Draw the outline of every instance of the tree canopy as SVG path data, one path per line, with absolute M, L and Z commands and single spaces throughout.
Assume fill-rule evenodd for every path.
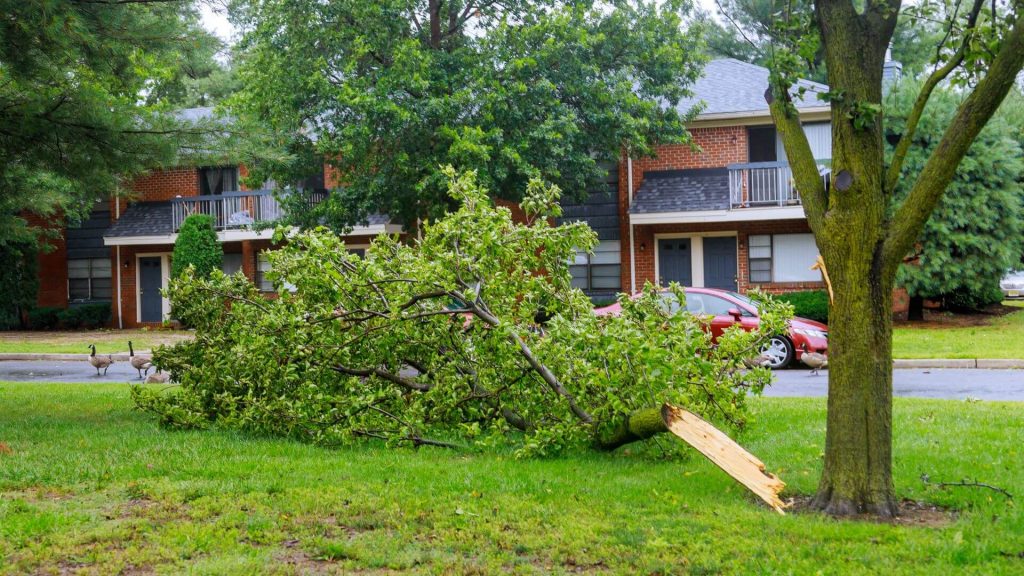
M 1002 300 L 999 282 L 1007 270 L 1018 263 L 1024 243 L 1024 157 L 1018 140 L 1022 126 L 1004 109 L 979 135 L 967 152 L 941 200 L 925 226 L 918 240 L 920 246 L 909 263 L 903 264 L 897 276 L 897 285 L 906 287 L 912 297 L 947 300 L 950 305 L 977 307 Z M 937 144 L 962 99 L 961 95 L 949 89 L 937 89 L 926 107 L 903 168 L 905 174 L 917 174 Z M 920 89 L 920 83 L 905 82 L 888 99 L 887 134 L 901 134 L 905 127 L 905 120 Z M 893 197 L 895 202 L 902 201 L 909 189 L 904 178 Z
M 157 94 L 176 73 L 182 51 L 194 40 L 189 34 L 197 20 L 192 1 L 138 2 L 18 1 L 2 0 L 0 26 L 0 242 L 34 239 L 36 231 L 30 230 L 21 215 L 28 212 L 48 219 L 63 214 L 72 224 L 85 218 L 97 199 L 110 197 L 123 180 L 142 171 L 176 162 L 183 148 L 195 150 L 198 127 L 181 127 L 161 97 L 144 103 L 144 94 Z
M 237 113 L 264 119 L 288 138 L 295 158 L 325 157 L 340 170 L 343 189 L 316 208 L 319 220 L 340 228 L 373 213 L 387 213 L 411 226 L 419 219 L 439 217 L 452 206 L 441 166 L 451 164 L 460 170 L 476 170 L 482 183 L 496 196 L 517 200 L 531 178 L 540 177 L 577 196 L 603 176 L 602 162 L 617 159 L 624 148 L 637 157 L 651 153 L 656 143 L 688 141 L 684 123 L 689 114 L 674 107 L 700 72 L 703 59 L 699 34 L 687 34 L 683 20 L 688 4 L 679 0 L 604 3 L 531 0 L 496 2 L 473 0 L 296 1 L 236 0 L 231 13 L 243 34 L 238 50 L 238 71 L 243 87 L 232 106 Z M 310 167 L 291 165 L 261 168 L 285 183 L 310 172 Z

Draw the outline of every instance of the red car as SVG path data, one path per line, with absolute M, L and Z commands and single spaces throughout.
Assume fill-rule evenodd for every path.
M 711 317 L 710 327 L 714 338 L 719 337 L 726 328 L 738 324 L 748 330 L 756 329 L 759 324 L 757 304 L 745 296 L 731 291 L 708 288 L 685 288 L 687 312 Z M 828 340 L 828 329 L 826 325 L 809 319 L 794 317 L 789 323 L 789 334 L 772 337 L 761 352 L 770 359 L 767 365 L 773 369 L 785 368 L 794 360 L 799 360 L 805 351 L 827 354 Z M 621 313 L 621 305 L 617 303 L 594 310 L 597 316 Z M 662 292 L 665 297 L 675 300 L 671 292 Z

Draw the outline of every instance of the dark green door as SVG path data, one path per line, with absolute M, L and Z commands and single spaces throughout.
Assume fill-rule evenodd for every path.
M 162 297 L 160 291 L 162 287 L 162 257 L 141 257 L 139 261 L 139 285 L 141 322 L 159 322 L 163 321 L 162 312 Z
M 660 286 L 668 286 L 672 281 L 684 286 L 692 286 L 691 249 L 691 240 L 687 238 L 680 238 L 676 239 L 658 239 L 659 281 Z

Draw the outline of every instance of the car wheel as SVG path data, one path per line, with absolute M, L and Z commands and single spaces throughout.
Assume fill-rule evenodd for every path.
M 762 354 L 768 358 L 768 362 L 764 365 L 772 369 L 780 369 L 788 366 L 793 359 L 794 355 L 794 349 L 792 344 L 789 339 L 783 336 L 774 336 L 769 341 L 762 349 Z

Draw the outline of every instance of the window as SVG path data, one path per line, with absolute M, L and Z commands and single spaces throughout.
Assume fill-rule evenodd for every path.
M 572 276 L 572 285 L 585 291 L 617 291 L 621 288 L 620 241 L 602 241 L 595 248 L 593 254 L 578 251 L 570 266 L 570 272 Z
M 772 235 L 753 235 L 748 237 L 749 253 L 749 274 L 751 283 L 766 283 L 772 281 L 771 267 L 772 257 Z
M 779 234 L 775 235 L 752 235 L 748 237 L 750 283 L 785 282 L 816 282 L 821 280 L 820 271 L 810 269 L 816 261 L 818 250 L 812 234 Z
M 67 261 L 68 269 L 68 297 L 70 301 L 111 300 L 112 296 L 112 279 L 111 262 L 109 258 L 88 258 L 86 259 L 71 259 Z
M 208 195 L 219 195 L 225 192 L 238 191 L 238 171 L 237 167 L 231 166 L 229 167 L 208 167 L 199 169 L 200 194 L 205 196 Z
M 259 253 L 257 263 L 256 284 L 260 291 L 265 292 L 276 292 L 275 288 L 272 282 L 266 278 L 266 273 L 270 271 L 271 267 L 270 261 L 267 258 L 265 253 Z M 282 286 L 286 291 L 293 292 L 296 290 L 295 285 L 283 281 Z
M 242 255 L 239 253 L 228 253 L 223 255 L 222 266 L 222 270 L 224 274 L 229 275 L 235 274 L 242 269 Z

